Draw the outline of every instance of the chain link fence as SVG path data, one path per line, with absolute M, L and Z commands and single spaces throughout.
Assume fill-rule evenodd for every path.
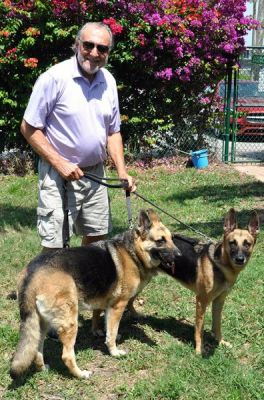
M 240 66 L 239 70 L 233 70 L 225 83 L 220 84 L 220 96 L 225 97 L 225 113 L 224 140 L 224 160 L 233 162 L 244 163 L 256 163 L 264 161 L 264 47 L 248 47 L 246 51 L 240 60 Z

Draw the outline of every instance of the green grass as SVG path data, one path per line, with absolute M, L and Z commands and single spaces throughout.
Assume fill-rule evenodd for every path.
M 33 369 L 17 386 L 13 384 L 8 374 L 10 360 L 18 339 L 19 315 L 16 301 L 6 299 L 7 294 L 15 288 L 17 273 L 41 250 L 36 230 L 37 176 L 29 175 L 25 177 L 0 176 L 0 246 L 1 250 L 0 267 L 1 278 L 0 289 L 0 399 L 44 400 L 74 399 L 105 400 L 127 399 L 190 400 L 212 398 L 216 400 L 264 400 L 264 384 L 263 380 L 264 364 L 263 349 L 264 345 L 263 274 L 264 256 L 263 233 L 261 232 L 252 258 L 227 300 L 224 311 L 223 328 L 225 339 L 233 344 L 233 349 L 213 347 L 209 331 L 211 319 L 210 313 L 206 314 L 205 340 L 210 350 L 208 357 L 204 358 L 195 355 L 193 338 L 194 310 L 194 296 L 187 290 L 165 275 L 160 275 L 151 281 L 140 295 L 141 302 L 136 303 L 136 308 L 146 316 L 138 322 L 123 317 L 120 327 L 121 338 L 120 347 L 129 350 L 128 355 L 120 360 L 110 357 L 102 340 L 90 336 L 90 313 L 80 315 L 80 324 L 76 347 L 77 361 L 81 368 L 91 369 L 95 372 L 88 381 L 74 379 L 68 373 L 61 359 L 61 345 L 48 339 L 45 344 L 45 358 L 50 367 L 49 372 L 35 373 Z M 238 220 L 246 227 L 251 209 L 257 209 L 263 221 L 264 206 L 263 199 L 263 184 L 249 177 L 241 176 L 231 167 L 211 166 L 205 170 L 186 169 L 171 173 L 162 168 L 142 171 L 130 169 L 138 183 L 138 192 L 183 222 L 214 239 L 219 239 L 222 234 L 223 217 L 231 206 L 238 210 Z M 110 189 L 114 229 L 113 234 L 127 229 L 127 218 L 125 196 L 122 190 Z M 165 214 L 159 213 L 163 221 L 171 230 L 192 236 L 198 235 Z M 131 194 L 133 215 L 135 222 L 139 210 L 150 206 Z M 79 244 L 81 239 L 74 237 L 71 245 Z

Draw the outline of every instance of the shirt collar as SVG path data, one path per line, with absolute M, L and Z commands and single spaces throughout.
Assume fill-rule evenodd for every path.
M 77 58 L 78 57 L 74 56 L 71 58 L 72 62 L 72 77 L 75 78 L 81 78 L 86 80 L 84 76 L 81 73 L 78 64 Z M 96 74 L 94 79 L 92 83 L 95 84 L 103 83 L 105 82 L 104 75 L 101 69 L 99 69 L 99 70 Z

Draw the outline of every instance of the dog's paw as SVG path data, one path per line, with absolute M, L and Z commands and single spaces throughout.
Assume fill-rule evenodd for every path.
M 40 372 L 44 371 L 48 372 L 50 368 L 50 365 L 49 364 L 45 364 L 43 365 L 35 366 L 37 371 Z
M 89 379 L 92 374 L 92 371 L 85 370 L 81 370 L 80 374 L 80 378 L 85 379 Z
M 219 345 L 224 346 L 231 349 L 233 347 L 231 343 L 222 339 L 219 341 Z
M 110 352 L 111 356 L 116 357 L 121 357 L 126 355 L 128 353 L 125 351 L 120 349 L 117 349 L 113 350 Z

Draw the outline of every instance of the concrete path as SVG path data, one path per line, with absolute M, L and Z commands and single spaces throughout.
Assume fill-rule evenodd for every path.
M 240 172 L 253 176 L 258 180 L 264 182 L 264 165 L 234 165 L 234 168 Z

